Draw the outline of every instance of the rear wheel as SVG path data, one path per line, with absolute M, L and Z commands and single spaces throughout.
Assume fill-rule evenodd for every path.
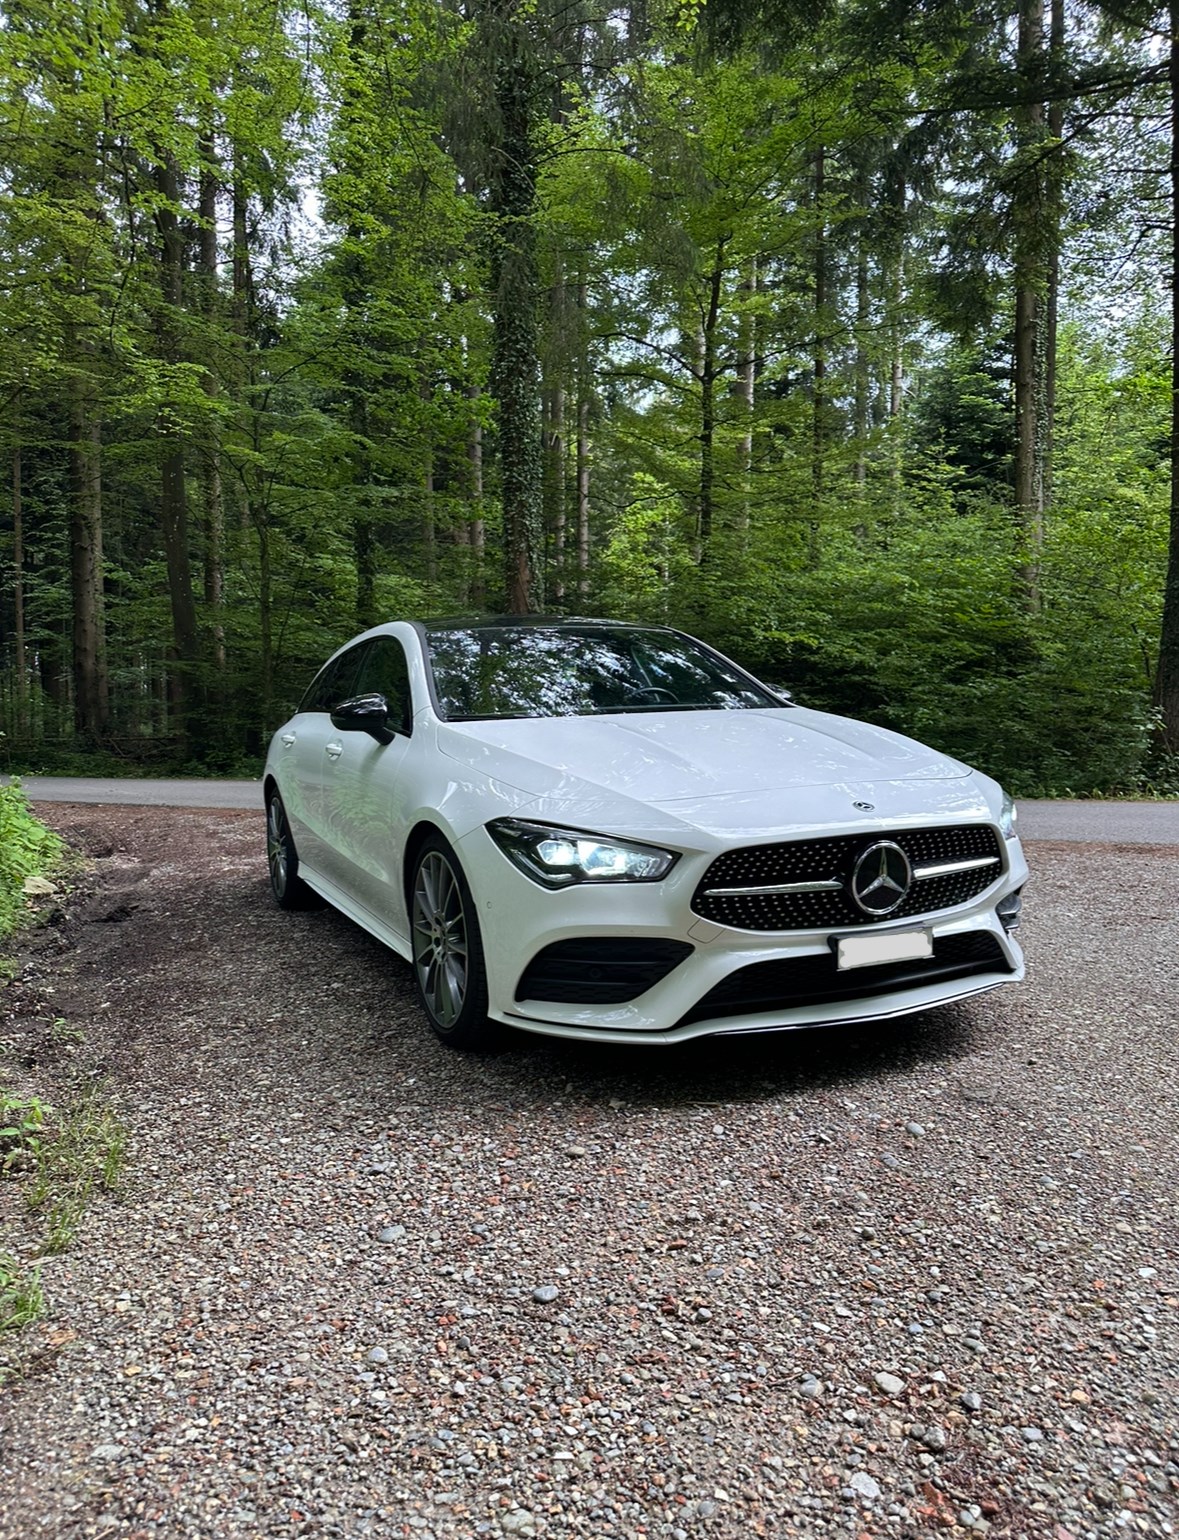
M 411 886 L 411 917 L 414 976 L 421 1004 L 437 1036 L 456 1049 L 477 1050 L 492 1046 L 499 1030 L 488 1018 L 488 993 L 480 931 L 470 888 L 453 850 L 440 835 L 430 835 L 417 854 Z
M 284 910 L 296 910 L 322 907 L 323 901 L 299 875 L 299 864 L 297 852 L 281 796 L 274 791 L 269 798 L 267 809 L 267 859 L 272 892 L 277 904 Z

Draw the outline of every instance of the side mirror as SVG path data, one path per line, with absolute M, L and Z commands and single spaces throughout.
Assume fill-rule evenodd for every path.
M 368 734 L 381 744 L 388 744 L 396 735 L 388 726 L 389 710 L 385 695 L 373 693 L 353 698 L 339 703 L 331 713 L 332 725 L 342 731 L 360 731 Z

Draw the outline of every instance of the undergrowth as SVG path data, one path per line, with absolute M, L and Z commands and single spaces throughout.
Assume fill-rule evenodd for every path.
M 32 814 L 19 783 L 0 787 L 0 938 L 8 935 L 29 917 L 30 909 L 25 883 L 60 868 L 65 858 L 65 847 L 59 836 L 39 822 Z

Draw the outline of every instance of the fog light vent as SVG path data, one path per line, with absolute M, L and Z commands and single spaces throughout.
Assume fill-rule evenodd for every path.
M 1022 900 L 1021 896 L 1022 890 L 1018 890 L 1002 898 L 996 907 L 996 913 L 1005 930 L 1010 933 L 1018 929 L 1021 921 Z

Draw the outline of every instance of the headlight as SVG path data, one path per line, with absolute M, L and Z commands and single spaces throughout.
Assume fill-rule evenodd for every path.
M 675 853 L 599 835 L 511 818 L 493 820 L 485 827 L 498 846 L 519 869 L 542 886 L 556 889 L 583 882 L 646 882 L 664 879 L 678 858 Z
M 1006 840 L 1010 840 L 1016 837 L 1017 812 L 1014 799 L 1009 794 L 1004 794 L 999 823 L 1001 832 Z

